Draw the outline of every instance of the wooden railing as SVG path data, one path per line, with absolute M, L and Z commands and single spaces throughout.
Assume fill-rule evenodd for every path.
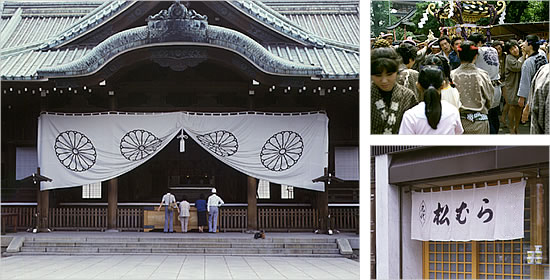
M 270 231 L 308 231 L 318 228 L 319 222 L 318 211 L 312 208 L 268 207 L 258 207 L 258 227 L 263 230 Z M 107 207 L 67 207 L 65 208 L 51 208 L 48 216 L 49 228 L 56 230 L 107 230 Z M 330 224 L 331 228 L 343 231 L 356 231 L 359 226 L 359 207 L 330 207 L 329 211 L 331 218 Z M 220 207 L 220 231 L 243 231 L 247 229 L 247 207 Z M 118 208 L 117 228 L 121 230 L 143 230 L 143 208 Z M 18 227 L 22 230 L 34 227 L 36 222 L 35 216 L 37 207 L 29 206 L 20 206 L 16 207 L 2 207 L 2 213 L 18 213 Z
M 359 208 L 357 207 L 349 208 L 351 207 L 339 207 L 335 208 L 329 208 L 329 213 L 331 217 L 331 228 L 346 231 L 357 231 L 359 228 Z
M 222 207 L 218 210 L 220 210 L 219 220 L 220 227 L 220 231 L 243 231 L 247 229 L 247 208 L 227 207 Z
M 23 207 L 2 207 L 1 212 L 4 213 L 17 213 L 18 215 L 18 229 L 21 230 L 27 230 L 25 229 L 30 228 L 34 227 L 36 222 L 35 217 L 36 211 L 36 207 L 30 206 L 25 206 Z
M 57 230 L 103 230 L 107 228 L 107 208 L 50 208 L 49 217 L 48 215 L 49 228 Z
M 119 229 L 128 230 L 143 231 L 144 210 L 143 208 L 118 208 L 118 212 L 117 227 Z
M 76 207 L 74 208 L 50 208 L 48 216 L 48 228 L 55 230 L 103 230 L 107 229 L 107 208 L 103 207 L 90 207 L 88 208 Z M 143 230 L 143 209 L 139 208 L 118 208 L 117 228 L 121 230 Z M 2 213 L 19 213 L 18 222 L 19 228 L 24 229 L 31 228 L 36 226 L 36 219 L 34 215 L 36 212 L 36 207 L 2 207 Z
M 294 230 L 311 230 L 317 228 L 318 222 L 318 214 L 315 209 L 307 208 L 265 208 L 263 207 L 258 209 L 258 225 L 261 230 L 272 231 L 283 230 L 287 231 Z

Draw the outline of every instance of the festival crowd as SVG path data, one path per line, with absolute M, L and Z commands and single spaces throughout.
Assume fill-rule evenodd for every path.
M 371 63 L 371 134 L 498 134 L 501 123 L 507 126 L 511 134 L 519 134 L 520 122 L 530 122 L 530 134 L 550 134 L 549 119 L 550 105 L 549 101 L 550 71 L 548 42 L 535 35 L 528 35 L 524 40 L 494 41 L 488 42 L 483 34 L 473 32 L 466 40 L 461 37 L 450 38 L 444 35 L 438 39 L 429 36 L 426 42 L 418 43 L 410 39 L 395 43 L 392 34 L 382 34 L 378 40 L 372 42 Z

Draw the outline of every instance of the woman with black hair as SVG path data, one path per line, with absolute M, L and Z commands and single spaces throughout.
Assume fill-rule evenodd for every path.
M 391 48 L 377 48 L 372 51 L 371 56 L 371 134 L 397 134 L 399 129 L 404 112 L 417 104 L 415 94 L 409 89 L 396 83 L 399 63 L 399 57 L 395 50 Z
M 492 103 L 494 92 L 494 88 L 487 72 L 476 67 L 473 63 L 476 59 L 478 54 L 478 48 L 470 41 L 464 41 L 458 48 L 459 57 L 461 61 L 461 65 L 456 69 L 451 72 L 451 77 L 456 87 L 460 94 L 460 100 L 462 104 L 460 108 L 460 113 L 464 134 L 489 134 L 488 111 Z
M 207 213 L 207 203 L 205 199 L 205 197 L 203 193 L 199 194 L 199 199 L 195 202 L 195 206 L 197 210 L 197 214 L 198 226 L 199 232 L 203 232 L 205 226 L 208 226 Z
M 444 86 L 445 82 L 443 71 L 436 66 L 427 66 L 422 68 L 419 74 L 419 78 L 417 84 L 418 91 L 423 93 L 424 101 L 405 112 L 400 128 L 399 134 L 447 134 L 454 135 L 463 133 L 463 129 L 461 123 L 458 109 L 446 101 L 441 99 L 441 90 Z
M 451 68 L 448 61 L 444 56 L 440 55 L 429 55 L 424 62 L 424 66 L 433 65 L 439 68 L 443 72 L 445 80 L 444 83 L 443 88 L 441 91 L 441 99 L 446 101 L 453 105 L 458 109 L 460 108 L 461 104 L 460 99 L 460 95 L 450 76 Z
M 504 84 L 506 96 L 506 100 L 508 107 L 508 126 L 511 134 L 518 134 L 519 123 L 520 121 L 522 109 L 518 104 L 518 96 L 517 94 L 519 86 L 522 65 L 524 60 L 520 52 L 519 45 L 516 40 L 509 40 L 504 47 L 504 51 L 507 53 L 505 63 L 505 79 Z
M 417 100 L 423 100 L 419 96 L 416 88 L 416 84 L 418 79 L 418 71 L 411 69 L 415 62 L 417 54 L 417 48 L 413 44 L 406 42 L 400 44 L 396 51 L 401 58 L 401 62 L 399 66 L 398 71 L 397 83 L 406 87 L 415 93 Z

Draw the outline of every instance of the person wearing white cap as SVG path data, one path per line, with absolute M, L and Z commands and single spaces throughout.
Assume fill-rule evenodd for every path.
M 207 208 L 209 215 L 209 220 L 208 218 L 209 226 L 209 232 L 214 233 L 218 232 L 217 231 L 217 223 L 219 211 L 218 213 L 218 207 L 223 206 L 224 202 L 216 193 L 216 188 L 212 188 L 212 195 L 209 196 L 207 204 Z

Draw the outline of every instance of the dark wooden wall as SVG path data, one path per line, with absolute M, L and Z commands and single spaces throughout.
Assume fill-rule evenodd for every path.
M 354 89 L 344 94 L 339 90 L 322 96 L 312 93 L 313 86 L 309 86 L 306 92 L 298 93 L 296 87 L 286 94 L 281 87 L 269 92 L 270 85 L 262 84 L 256 87 L 251 87 L 251 79 L 230 66 L 219 62 L 208 60 L 194 67 L 190 67 L 184 71 L 176 71 L 149 61 L 138 61 L 123 67 L 107 80 L 107 86 L 87 85 L 93 92 L 85 92 L 79 87 L 79 92 L 69 92 L 67 88 L 56 87 L 55 82 L 14 82 L 4 83 L 4 88 L 13 87 L 14 91 L 2 94 L 2 162 L 2 201 L 36 201 L 35 187 L 15 182 L 15 148 L 22 146 L 36 147 L 37 121 L 41 106 L 48 111 L 76 112 L 110 111 L 112 99 L 115 98 L 115 109 L 122 111 L 244 111 L 250 110 L 291 112 L 296 111 L 326 110 L 329 118 L 330 170 L 334 169 L 334 146 L 359 146 L 359 111 L 358 80 L 348 82 Z M 206 175 L 204 183 L 214 178 L 219 193 L 227 202 L 246 203 L 246 176 L 218 161 L 190 139 L 186 140 L 186 153 L 179 153 L 179 139 L 174 139 L 164 150 L 144 164 L 119 178 L 119 202 L 141 201 L 158 202 L 167 190 L 172 176 L 189 176 L 194 179 Z M 329 186 L 329 202 L 358 202 L 359 185 L 356 181 Z M 63 202 L 81 202 L 81 188 L 53 190 L 51 206 Z M 296 189 L 294 203 L 310 203 L 315 195 L 312 191 Z M 279 185 L 272 185 L 273 199 L 259 202 L 290 202 L 280 199 Z M 40 87 L 50 91 L 45 97 L 29 92 Z M 103 199 L 91 201 L 106 201 L 107 189 L 103 186 Z M 248 89 L 256 90 L 253 96 L 249 95 Z M 114 97 L 109 95 L 108 91 L 114 91 Z M 188 182 L 193 185 L 202 182 Z

